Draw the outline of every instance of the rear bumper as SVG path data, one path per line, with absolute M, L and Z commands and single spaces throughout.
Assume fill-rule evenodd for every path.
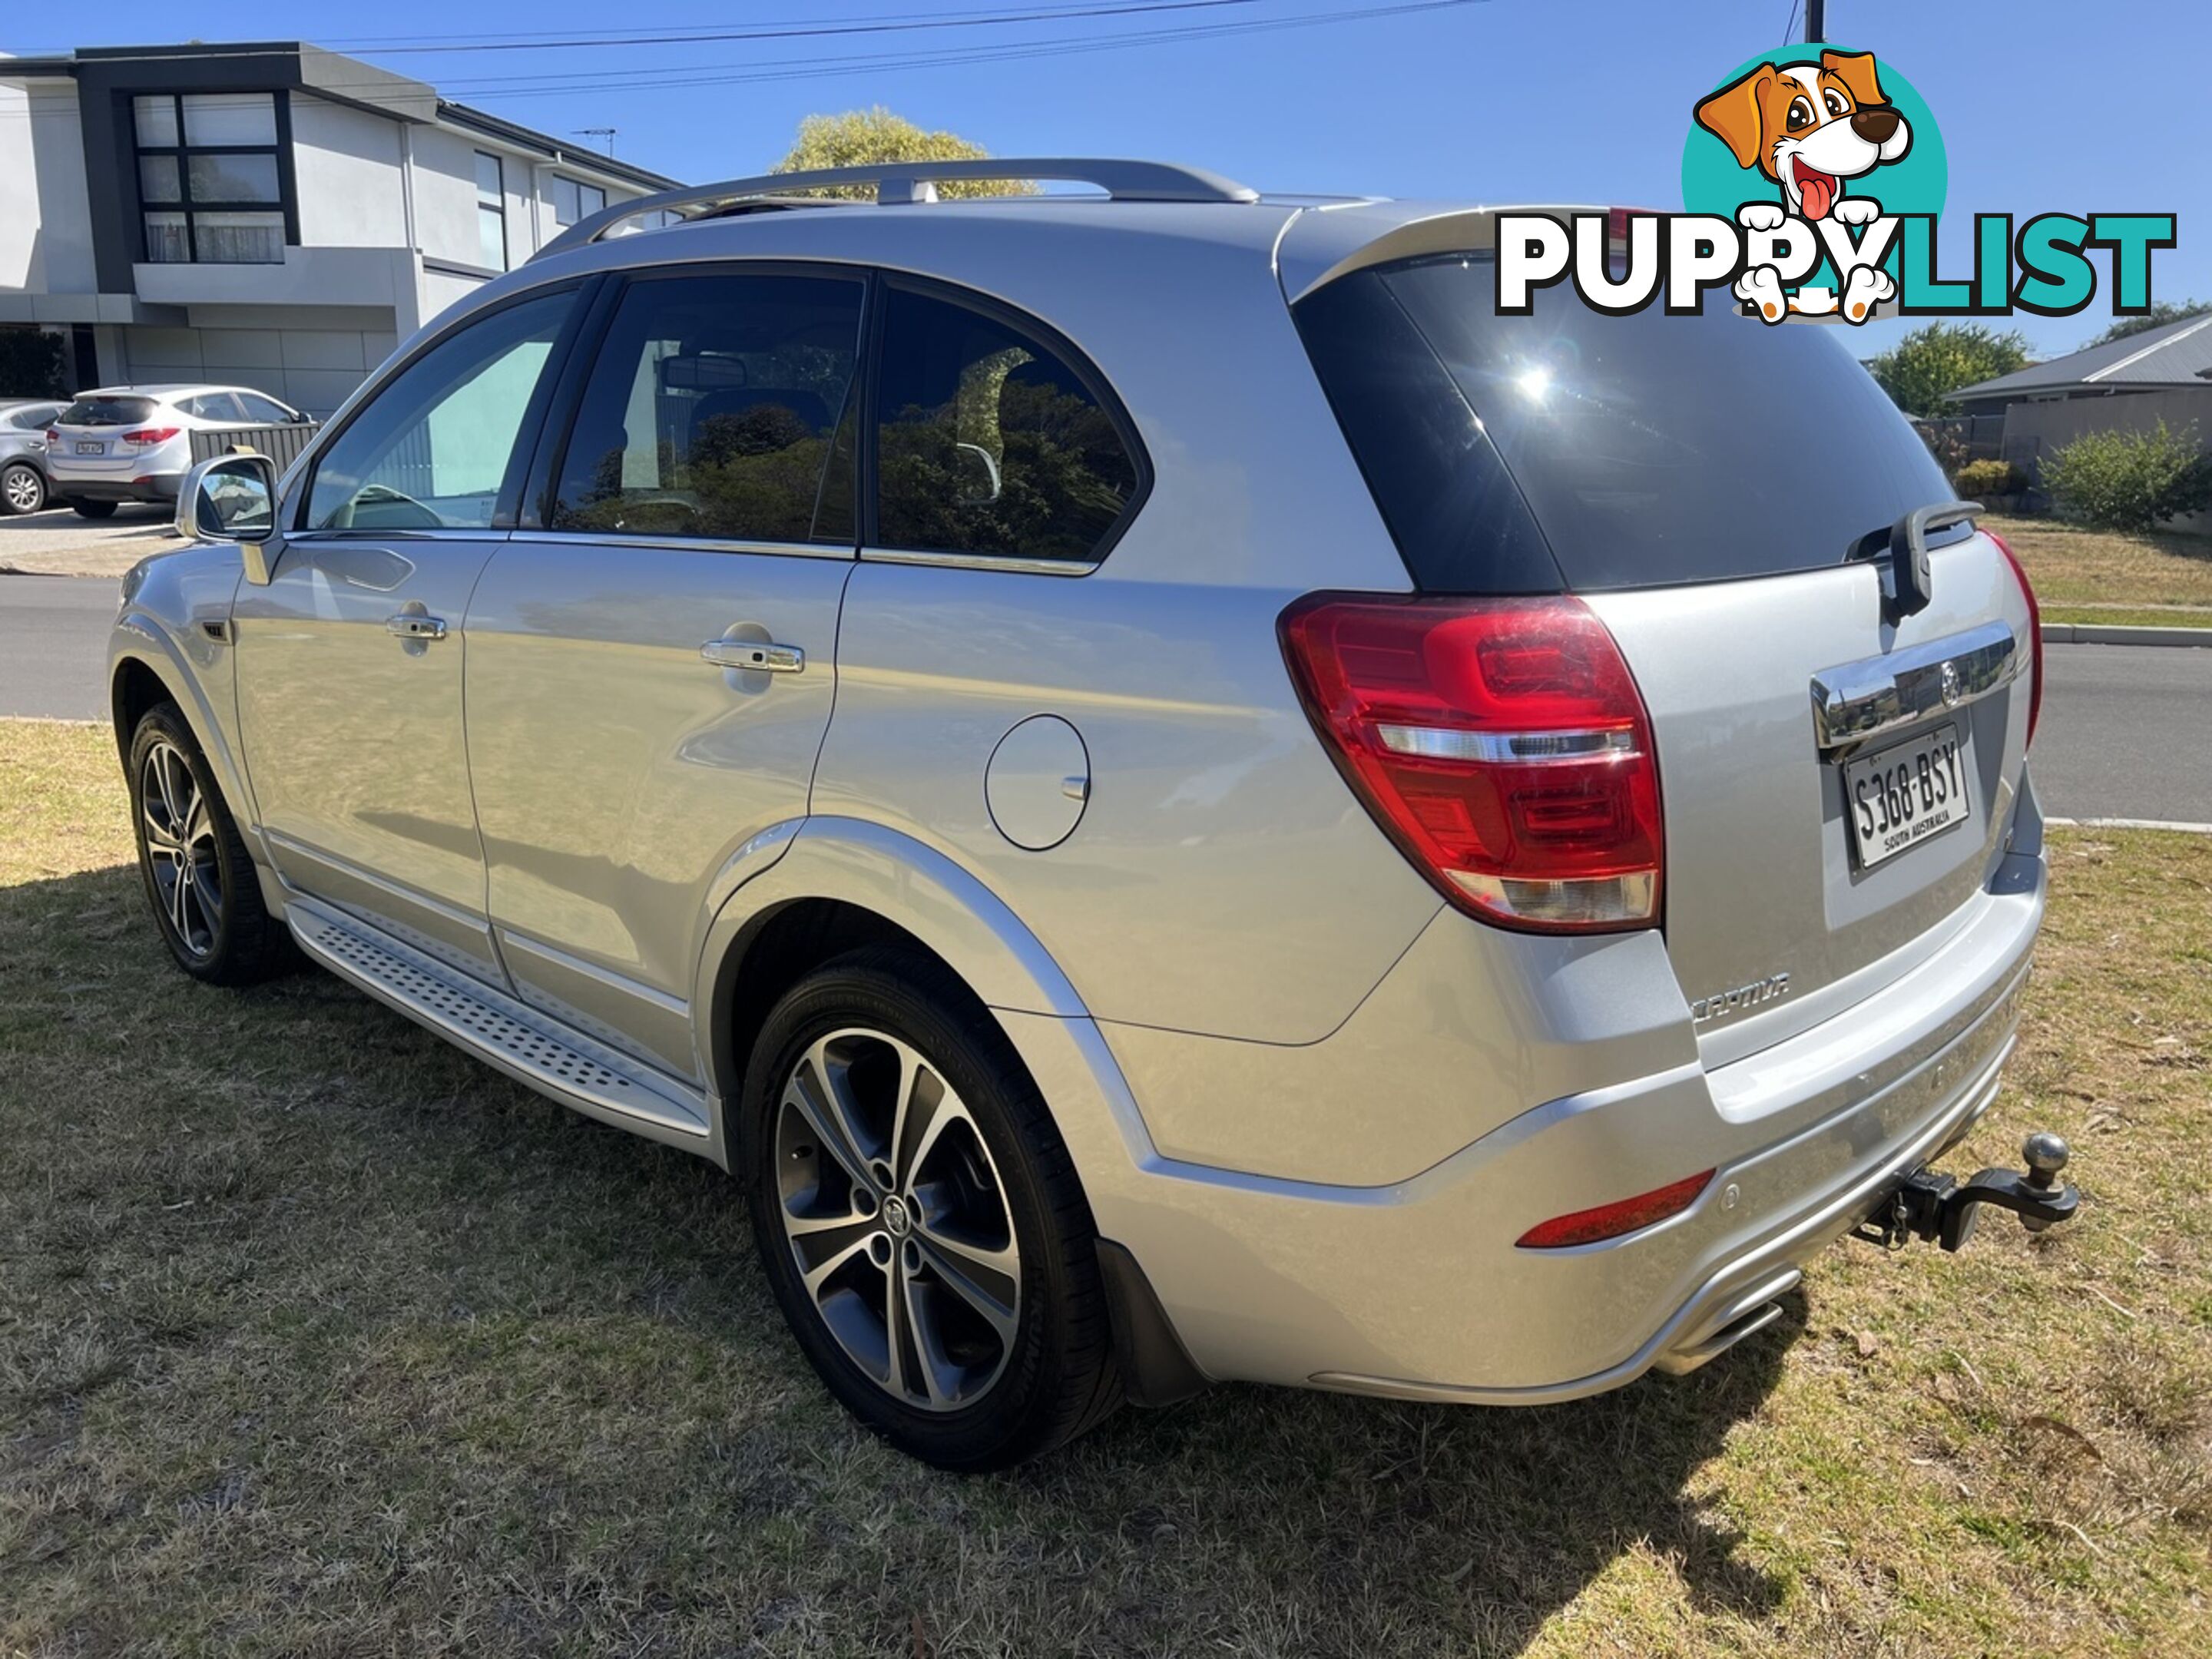
M 49 484 L 52 493 L 64 498 L 125 502 L 173 502 L 179 495 L 185 473 L 154 474 L 127 478 L 118 474 L 74 476 L 59 465 L 49 467 Z
M 1966 1135 L 1997 1097 L 2002 1066 L 2012 1052 L 2019 995 L 2027 978 L 2025 968 L 1996 1005 L 1946 1055 L 1960 1068 L 1973 1068 L 1966 1081 L 1914 1131 L 1881 1147 L 1871 1164 L 1828 1188 L 1814 1191 L 1782 1217 L 1769 1236 L 1725 1258 L 1700 1287 L 1626 1360 L 1598 1372 L 1549 1385 L 1500 1389 L 1462 1386 L 1347 1373 L 1316 1373 L 1310 1380 L 1319 1386 L 1406 1398 L 1468 1403 L 1541 1404 L 1580 1398 L 1625 1385 L 1653 1369 L 1680 1376 L 1695 1370 L 1772 1321 L 1776 1300 L 1799 1284 L 1803 1265 L 1864 1218 L 1905 1173 L 1941 1156 Z M 1942 1095 L 1942 1061 L 1905 1081 L 1905 1092 Z M 1977 1052 L 1993 1039 L 1997 1047 L 1975 1067 Z M 1723 1171 L 1717 1185 L 1735 1172 Z
M 1863 1218 L 1893 1182 L 1960 1139 L 1995 1099 L 2045 899 L 2040 850 L 2007 854 L 1943 947 L 1875 996 L 1800 1035 L 1729 1066 L 1680 1066 L 1629 1083 L 1561 1098 L 1521 1114 L 1422 1174 L 1385 1187 L 1349 1188 L 1273 1179 L 1150 1156 L 1124 1174 L 1082 1160 L 1102 1233 L 1131 1250 L 1198 1366 L 1210 1376 L 1318 1386 L 1407 1398 L 1486 1403 L 1542 1403 L 1620 1387 L 1650 1370 L 1693 1370 L 1749 1332 L 1814 1255 Z M 1642 1191 L 1709 1168 L 1717 1171 L 1690 1211 L 1626 1238 L 1562 1250 L 1519 1250 L 1512 1242 L 1540 1219 Z

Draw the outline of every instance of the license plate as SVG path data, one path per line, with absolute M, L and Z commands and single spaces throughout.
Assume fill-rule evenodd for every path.
M 1857 863 L 1862 869 L 1872 867 L 1972 817 L 1966 765 L 1956 725 L 1946 723 L 1921 736 L 1846 763 L 1844 771 L 1847 810 Z
M 74 447 L 74 453 L 80 455 L 104 455 L 106 449 L 106 443 L 97 441 L 77 441 Z

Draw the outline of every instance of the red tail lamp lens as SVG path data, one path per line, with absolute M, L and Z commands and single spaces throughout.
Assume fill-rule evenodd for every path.
M 2028 577 L 2016 554 L 2002 538 L 1992 532 L 1984 531 L 2005 557 L 2025 599 L 2029 619 L 2028 663 L 2031 678 L 2029 714 L 2026 744 L 2032 746 L 2039 723 L 2043 688 L 2042 657 L 2043 652 L 2039 602 Z
M 1453 905 L 1499 926 L 1542 933 L 1613 931 L 1653 926 L 1660 913 L 1662 847 L 1661 801 L 1650 721 L 1624 657 L 1601 621 L 1574 597 L 1467 600 L 1319 593 L 1292 605 L 1279 623 L 1285 657 L 1310 715 L 1343 774 L 1382 829 Z
M 1709 1184 L 1717 1171 L 1710 1170 L 1636 1197 L 1555 1218 L 1530 1229 L 1516 1241 L 1516 1248 L 1537 1249 L 1563 1248 L 1605 1241 L 1649 1227 L 1688 1209 Z

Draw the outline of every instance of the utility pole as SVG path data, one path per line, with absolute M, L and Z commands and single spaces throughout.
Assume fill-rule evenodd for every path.
M 1805 12 L 1806 22 L 1805 40 L 1809 43 L 1823 42 L 1826 39 L 1825 17 L 1825 0 L 1805 0 Z

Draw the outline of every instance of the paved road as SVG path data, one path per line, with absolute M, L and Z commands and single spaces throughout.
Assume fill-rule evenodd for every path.
M 109 713 L 105 682 L 105 653 L 120 594 L 117 580 L 0 574 L 0 715 L 95 719 Z
M 2212 823 L 2212 648 L 2169 649 L 2089 646 L 2050 647 L 2043 721 L 2034 753 L 2034 771 L 2046 812 L 2069 817 L 2115 817 Z M 100 579 L 0 575 L 0 714 L 98 718 L 107 713 L 102 659 L 117 600 L 116 583 Z
M 2212 647 L 2176 648 L 2070 645 L 2051 647 L 2041 724 L 2032 758 L 2038 793 L 2048 815 L 2076 818 L 2113 817 L 2212 824 Z

